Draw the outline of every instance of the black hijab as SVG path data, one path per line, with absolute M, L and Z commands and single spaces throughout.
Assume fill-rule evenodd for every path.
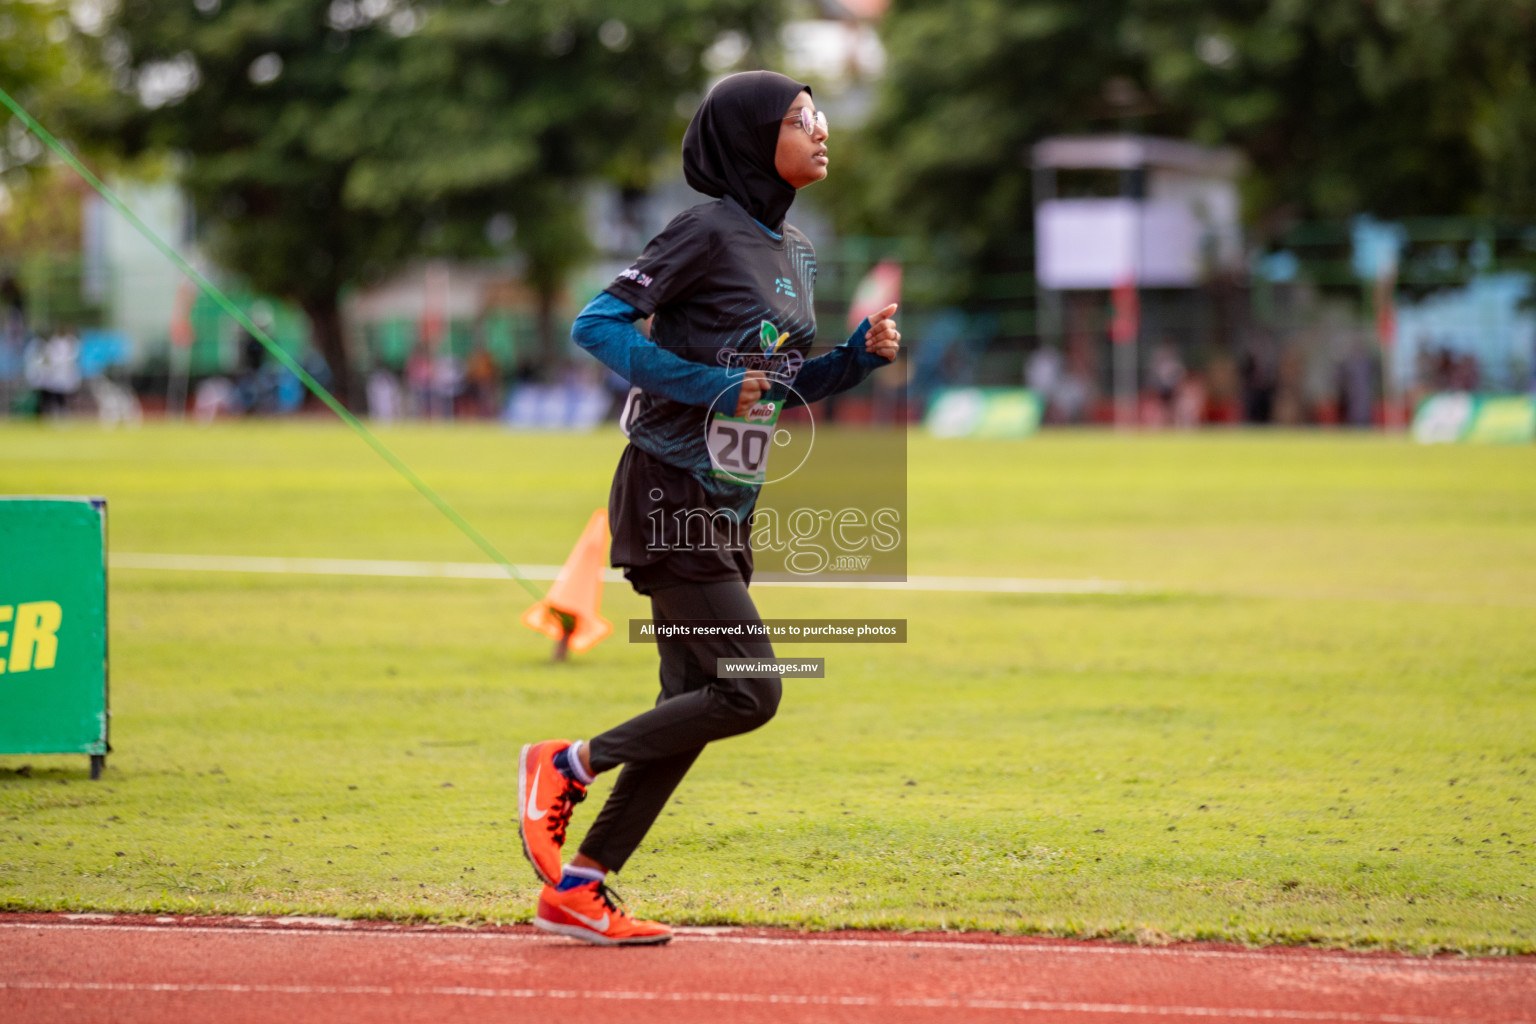
M 775 72 L 753 71 L 729 75 L 714 86 L 695 114 L 684 136 L 683 149 L 684 177 L 693 189 L 712 197 L 730 196 L 757 220 L 777 232 L 797 192 L 775 170 L 775 155 L 783 116 L 800 92 L 810 92 L 810 87 Z

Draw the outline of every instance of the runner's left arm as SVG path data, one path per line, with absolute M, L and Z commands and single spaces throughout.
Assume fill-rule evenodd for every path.
M 890 360 L 881 355 L 866 350 L 864 346 L 865 338 L 871 326 L 866 317 L 845 342 L 828 352 L 804 363 L 794 381 L 794 391 L 787 396 L 786 407 L 815 402 L 856 387 L 875 369 L 889 364 Z

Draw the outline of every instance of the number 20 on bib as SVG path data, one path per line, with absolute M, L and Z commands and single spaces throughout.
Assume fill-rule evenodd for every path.
M 782 403 L 774 400 L 755 403 L 741 419 L 717 413 L 711 418 L 707 438 L 713 477 L 745 485 L 760 485 L 765 481 L 768 460 Z

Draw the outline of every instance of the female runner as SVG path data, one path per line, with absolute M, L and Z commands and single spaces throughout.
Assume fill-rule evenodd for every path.
M 813 304 L 816 256 L 807 238 L 784 218 L 798 190 L 827 176 L 827 118 L 815 110 L 810 88 L 778 73 L 759 71 L 727 76 L 711 90 L 687 129 L 683 145 L 685 178 L 694 189 L 716 199 L 680 213 L 578 318 L 572 330 L 576 342 L 633 385 L 623 421 L 630 441 L 617 466 L 609 499 L 612 562 L 651 603 L 655 623 L 707 620 L 761 623 L 748 589 L 753 569 L 749 524 L 763 474 L 732 442 L 754 424 L 772 431 L 780 409 L 849 389 L 895 357 L 900 343 L 891 305 L 860 325 L 847 342 L 817 359 L 803 359 L 816 334 Z M 548 740 L 523 747 L 519 764 L 519 819 L 524 851 L 544 883 L 534 923 L 542 929 L 599 944 L 662 943 L 672 936 L 667 925 L 635 919 L 617 907 L 603 879 L 623 867 L 707 742 L 753 730 L 773 717 L 782 694 L 780 677 L 719 678 L 717 658 L 773 658 L 772 644 L 760 639 L 659 639 L 661 693 L 654 708 L 586 741 Z M 561 850 L 572 812 L 597 774 L 623 766 L 613 790 L 570 865 L 562 866 Z M 650 340 L 633 325 L 653 316 Z

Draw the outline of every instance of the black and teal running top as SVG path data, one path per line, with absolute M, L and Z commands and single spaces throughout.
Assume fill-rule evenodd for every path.
M 632 393 L 624 424 L 631 443 L 621 459 L 610 497 L 613 564 L 631 570 L 649 566 L 651 571 L 627 574 L 643 591 L 642 578 L 708 581 L 751 576 L 751 547 L 710 546 L 683 551 L 651 544 L 644 527 L 658 515 L 693 508 L 723 511 L 744 525 L 749 521 L 760 488 L 713 474 L 706 433 L 713 414 L 734 415 L 742 379 L 748 370 L 762 370 L 771 385 L 764 397 L 790 407 L 851 389 L 886 359 L 863 350 L 864 322 L 844 344 L 819 357 L 807 358 L 817 330 L 813 303 L 817 257 L 806 236 L 787 222 L 781 234 L 769 230 L 728 197 L 694 207 L 677 216 L 575 321 L 573 339 L 638 389 Z M 634 320 L 653 316 L 649 340 L 633 327 Z

